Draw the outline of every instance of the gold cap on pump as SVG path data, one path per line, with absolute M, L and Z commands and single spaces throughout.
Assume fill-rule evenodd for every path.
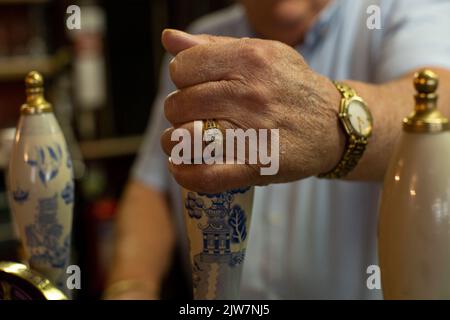
M 25 79 L 26 93 L 26 103 L 22 105 L 21 110 L 21 114 L 36 114 L 48 112 L 52 112 L 52 107 L 50 103 L 45 100 L 44 95 L 44 81 L 43 77 L 38 71 L 32 71 L 28 73 Z
M 448 130 L 449 128 L 448 119 L 443 116 L 437 109 L 437 102 L 438 96 L 436 92 L 438 85 L 438 78 L 437 74 L 430 70 L 424 69 L 414 75 L 414 85 L 416 90 L 415 101 L 415 110 L 408 118 L 403 119 L 403 127 L 405 131 L 419 133 L 436 133 Z

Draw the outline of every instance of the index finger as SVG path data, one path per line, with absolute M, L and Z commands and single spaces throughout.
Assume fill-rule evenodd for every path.
M 177 88 L 184 88 L 211 81 L 232 80 L 240 80 L 243 78 L 242 74 L 243 68 L 240 62 L 245 54 L 241 49 L 245 40 L 239 39 L 201 44 L 186 49 L 178 53 L 169 65 L 170 76 Z

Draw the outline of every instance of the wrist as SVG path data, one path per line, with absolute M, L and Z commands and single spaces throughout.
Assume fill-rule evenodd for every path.
M 345 151 L 346 139 L 345 133 L 339 118 L 339 110 L 342 97 L 331 80 L 325 78 L 324 85 L 327 104 L 325 107 L 327 116 L 326 119 L 326 135 L 322 138 L 324 146 L 323 159 L 320 160 L 321 165 L 316 175 L 332 171 L 340 162 Z

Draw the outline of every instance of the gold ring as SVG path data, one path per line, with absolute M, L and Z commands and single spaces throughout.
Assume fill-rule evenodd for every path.
M 213 119 L 206 119 L 208 120 L 203 120 L 203 130 L 206 130 L 204 131 L 211 129 L 218 129 L 219 127 L 215 120 Z
M 203 134 L 206 139 L 206 143 L 204 144 L 208 145 L 213 142 L 217 142 L 218 140 L 217 139 L 219 135 L 220 131 L 219 127 L 217 123 L 214 119 L 206 119 L 208 120 L 203 120 L 203 128 L 204 134 Z

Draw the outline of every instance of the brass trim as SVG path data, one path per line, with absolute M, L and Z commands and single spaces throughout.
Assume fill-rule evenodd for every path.
M 438 95 L 436 93 L 439 83 L 438 75 L 432 71 L 427 69 L 423 69 L 415 74 L 413 83 L 416 90 L 415 101 L 415 107 L 413 113 L 408 117 L 403 120 L 403 128 L 405 132 L 420 133 L 437 133 L 449 130 L 449 126 L 448 119 L 446 118 L 438 111 L 437 106 Z
M 43 299 L 48 300 L 68 300 L 67 296 L 61 291 L 52 284 L 49 280 L 38 273 L 30 269 L 25 265 L 20 263 L 12 262 L 4 261 L 6 262 L 0 262 L 0 273 L 2 272 L 19 278 L 25 281 L 35 288 L 41 294 Z M 0 285 L 2 285 L 1 281 Z
M 30 115 L 44 113 L 53 112 L 52 106 L 49 102 L 45 100 L 44 93 L 44 81 L 43 77 L 39 72 L 35 71 L 31 71 L 25 78 L 26 94 L 26 103 L 22 105 L 21 110 L 21 115 Z

